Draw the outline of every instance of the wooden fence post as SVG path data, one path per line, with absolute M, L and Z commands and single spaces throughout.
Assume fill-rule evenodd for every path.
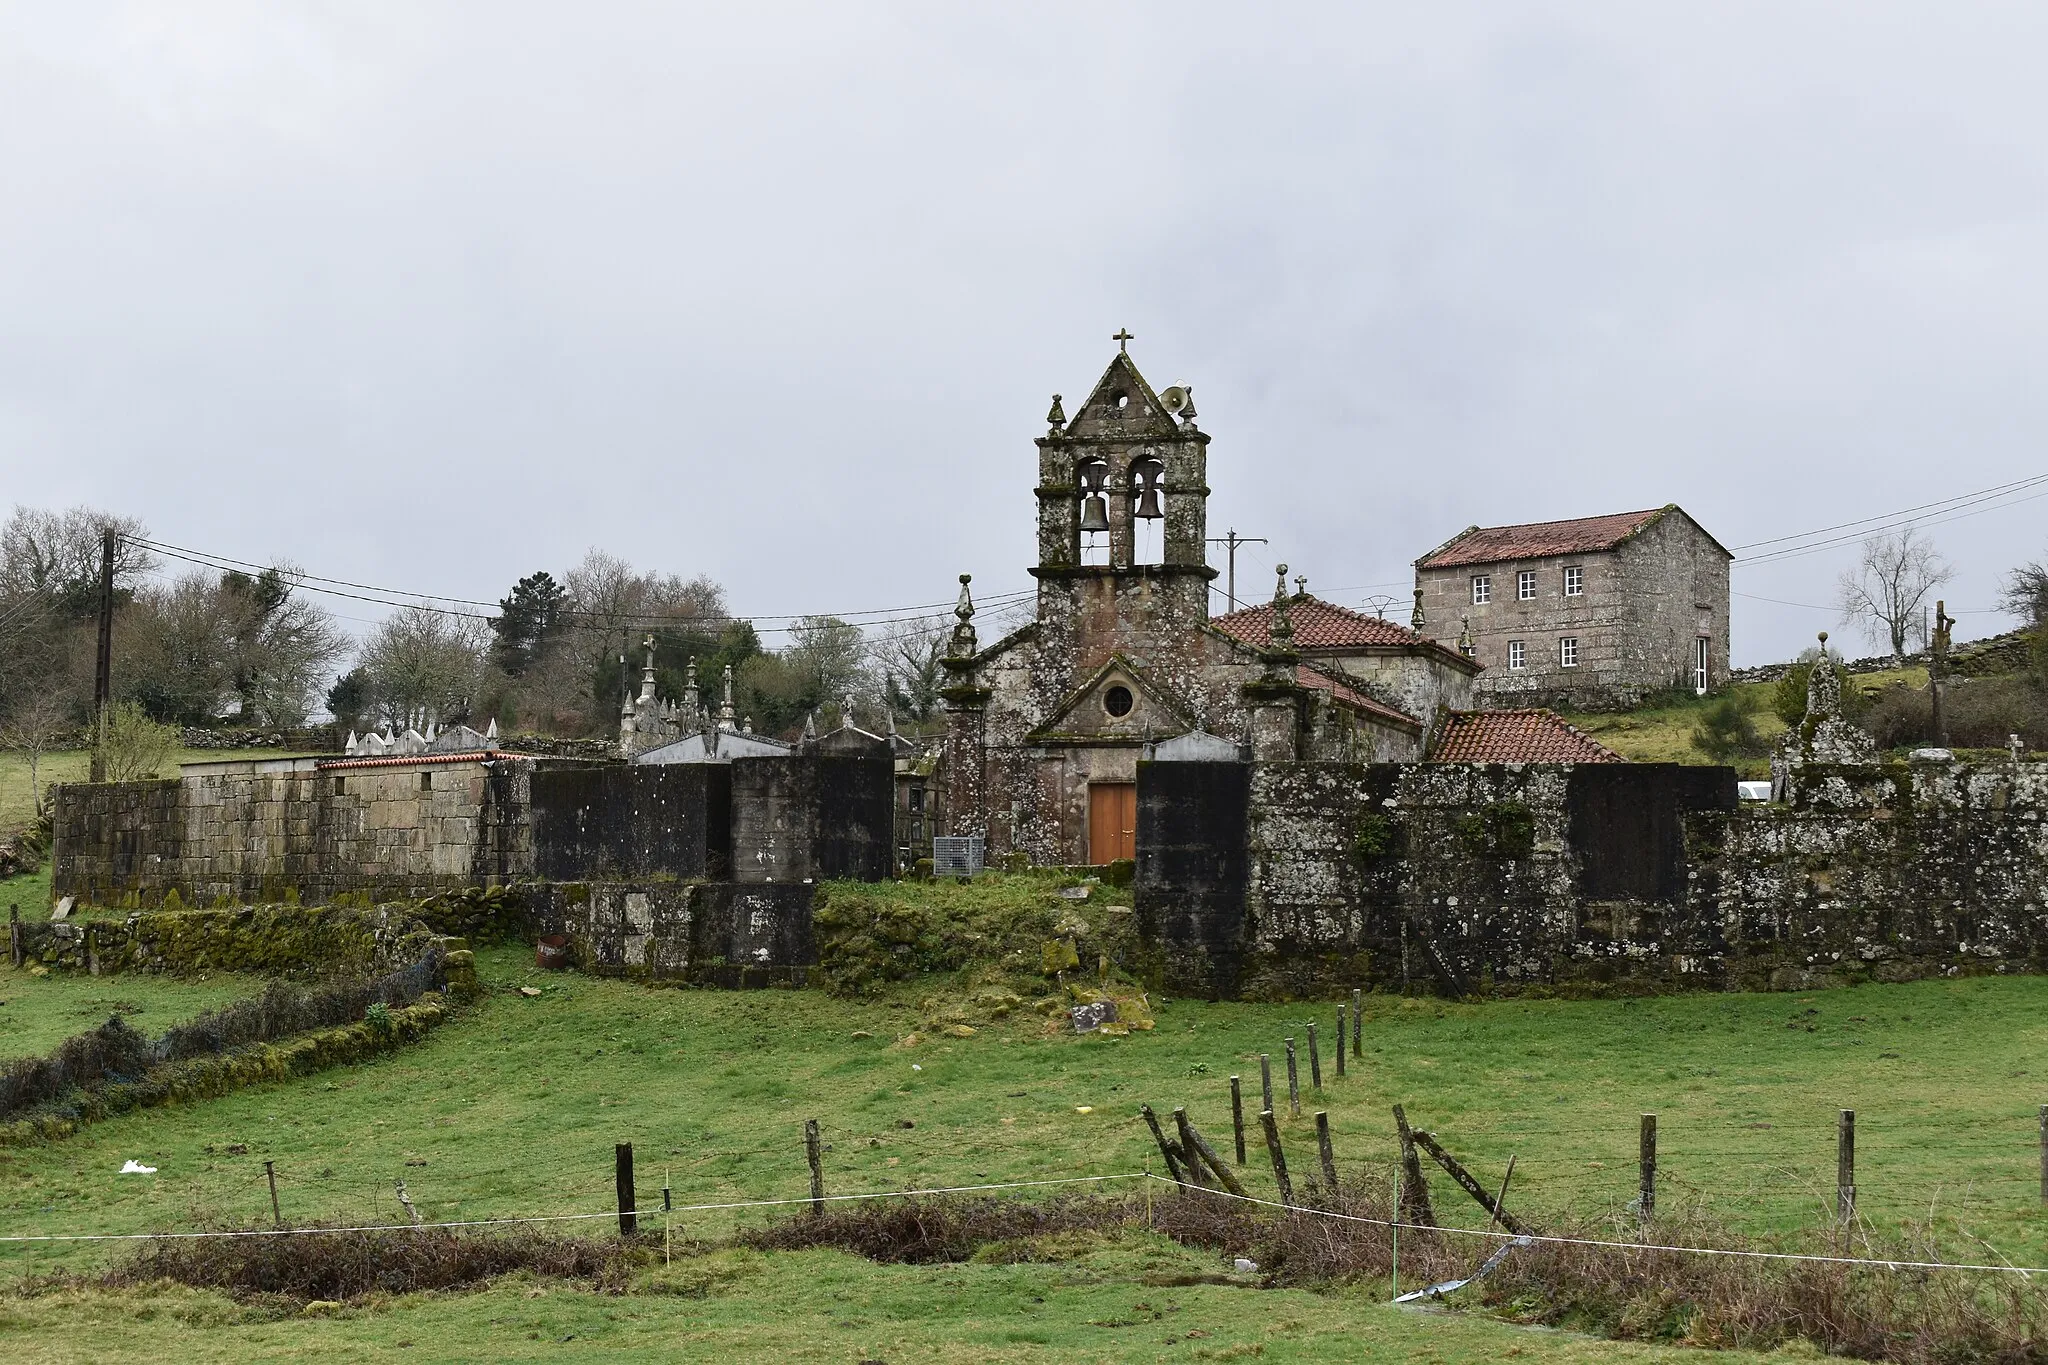
M 1200 1188 L 1207 1188 L 1210 1182 L 1203 1176 L 1204 1163 L 1192 1136 L 1192 1126 L 1187 1118 L 1185 1106 L 1176 1106 L 1173 1115 L 1180 1148 L 1192 1184 Z
M 1231 1075 L 1230 1083 L 1236 1164 L 1241 1167 L 1247 1163 L 1247 1153 L 1244 1118 L 1241 1094 L 1240 1078 L 1236 1075 Z M 2044 1161 L 2048 1161 L 2048 1106 L 2044 1106 Z M 2048 1192 L 2048 1167 L 2044 1167 L 2044 1192 Z M 2048 1193 L 2044 1193 L 2044 1198 L 2048 1198 Z
M 632 1143 L 615 1144 L 615 1169 L 619 1231 L 621 1236 L 633 1236 L 637 1230 L 636 1201 L 634 1184 Z
M 1318 1110 L 1314 1116 L 1316 1127 L 1320 1162 L 1326 1201 L 1334 1201 L 1338 1190 L 1338 1176 L 1326 1112 Z
M 1639 1138 L 1639 1216 L 1642 1223 L 1647 1224 L 1653 1216 L 1655 1201 L 1655 1179 L 1657 1164 L 1657 1118 L 1655 1114 L 1643 1114 L 1640 1119 Z
M 1178 1186 L 1186 1186 L 1189 1181 L 1183 1170 L 1183 1154 L 1174 1142 L 1167 1138 L 1150 1104 L 1141 1104 L 1140 1113 L 1147 1124 L 1164 1159 L 1171 1177 Z
M 1337 1076 L 1342 1079 L 1346 1074 L 1346 1010 L 1344 1004 L 1340 1003 L 1336 1006 L 1337 1025 L 1335 1037 L 1336 1045 L 1335 1055 Z
M 1839 1112 L 1838 1123 L 1838 1217 L 1845 1223 L 1852 1221 L 1855 1215 L 1856 1187 L 1854 1168 L 1855 1156 L 1855 1114 L 1853 1110 L 1844 1109 Z
M 1187 1117 L 1184 1106 L 1175 1109 L 1176 1122 L 1183 1151 L 1187 1154 L 1190 1166 L 1198 1169 L 1204 1164 L 1227 1192 L 1243 1197 L 1246 1192 L 1242 1184 L 1226 1167 L 1206 1139 Z
M 1362 1059 L 1362 990 L 1354 989 L 1352 993 L 1352 1040 L 1351 1045 L 1353 1057 Z
M 1321 1091 L 1322 1082 L 1317 1027 L 1312 1020 L 1307 1025 L 1307 1037 L 1310 1065 L 1311 1083 L 1314 1090 Z
M 1290 1210 L 1295 1206 L 1285 1160 L 1273 1111 L 1269 1108 L 1261 1112 L 1260 1119 L 1274 1172 L 1281 1203 Z
M 1285 1050 L 1291 1115 L 1298 1117 L 1301 1113 L 1298 1066 L 1295 1040 L 1290 1037 L 1285 1040 Z
M 1407 1121 L 1403 1106 L 1396 1104 L 1393 1109 L 1400 1146 L 1402 1180 L 1396 1206 L 1397 1214 L 1396 1221 L 1412 1221 L 1427 1226 L 1436 1226 L 1427 1185 L 1420 1167 L 1413 1131 Z
M 1274 1093 L 1271 1068 L 1269 1055 L 1261 1053 L 1260 1057 L 1263 1109 L 1270 1110 L 1274 1108 Z
M 821 1216 L 823 1212 L 824 1186 L 822 1167 L 822 1150 L 820 1128 L 817 1119 L 806 1119 L 805 1128 L 806 1153 L 810 1171 L 811 1197 L 811 1216 Z
M 273 1160 L 265 1160 L 264 1164 L 273 1210 L 274 1226 L 282 1228 L 282 1222 Z
M 21 925 L 18 903 L 10 904 L 9 923 L 9 941 L 11 965 L 18 969 L 23 965 L 24 959 L 23 931 Z

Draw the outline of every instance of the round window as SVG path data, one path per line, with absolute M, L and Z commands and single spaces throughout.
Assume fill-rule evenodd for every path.
M 1129 689 L 1121 685 L 1115 685 L 1106 690 L 1103 699 L 1104 708 L 1112 717 L 1121 717 L 1130 713 L 1134 705 L 1133 695 Z

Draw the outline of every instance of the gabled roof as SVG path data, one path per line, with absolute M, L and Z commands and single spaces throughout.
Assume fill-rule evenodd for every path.
M 1421 724 L 1417 719 L 1366 694 L 1338 677 L 1306 664 L 1296 666 L 1296 681 L 1301 685 L 1330 692 L 1335 700 L 1353 709 L 1385 722 L 1413 730 L 1421 729 Z
M 1088 398 L 1073 412 L 1065 431 L 1067 438 L 1137 438 L 1170 439 L 1182 435 L 1180 426 L 1166 410 L 1157 395 L 1137 369 L 1128 354 L 1120 351 L 1111 361 Z M 1124 400 L 1121 408 L 1116 404 L 1119 397 Z
M 1444 568 L 1612 550 L 1668 513 L 1676 512 L 1698 527 L 1698 523 L 1674 503 L 1660 508 L 1567 520 L 1492 527 L 1470 527 L 1415 563 L 1419 569 Z
M 1446 718 L 1429 758 L 1438 762 L 1491 763 L 1525 762 L 1544 763 L 1622 762 L 1622 758 L 1547 709 L 1452 712 Z
M 1406 627 L 1304 594 L 1294 599 L 1288 611 L 1294 633 L 1291 646 L 1298 650 L 1396 648 L 1427 648 L 1476 672 L 1479 666 L 1449 648 Z M 1270 649 L 1273 608 L 1269 602 L 1211 619 L 1211 626 L 1256 649 Z

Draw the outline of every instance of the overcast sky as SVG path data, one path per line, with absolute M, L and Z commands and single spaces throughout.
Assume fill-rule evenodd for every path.
M 1029 585 L 1035 448 L 1051 393 L 1085 395 L 1126 327 L 1150 381 L 1193 385 L 1210 446 L 1211 527 L 1270 539 L 1241 553 L 1240 579 L 1267 593 L 1276 556 L 1340 602 L 1405 592 L 1411 560 L 1462 527 L 1681 504 L 1732 547 L 2048 472 L 2048 194 L 2043 193 L 2048 7 L 1957 4 L 1140 6 L 428 4 L 0 3 L 0 503 L 97 504 L 142 517 L 164 541 L 412 591 L 492 600 L 533 569 L 563 570 L 594 544 L 661 571 L 713 575 L 746 613 L 845 612 L 946 599 L 962 570 L 990 593 Z M 1735 661 L 1782 658 L 1832 621 L 1826 605 L 1847 549 L 1735 571 Z M 2003 571 L 2048 549 L 2048 498 L 1928 528 L 1957 567 L 1950 607 L 1991 608 Z M 1972 614 L 1959 637 L 2005 628 L 2003 616 Z

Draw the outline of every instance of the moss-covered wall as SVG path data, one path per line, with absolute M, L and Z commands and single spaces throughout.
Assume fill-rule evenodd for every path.
M 565 935 L 573 965 L 590 973 L 728 987 L 804 984 L 817 959 L 812 923 L 815 886 L 810 883 L 547 883 L 530 889 L 530 913 L 538 933 Z
M 424 957 L 438 933 L 411 907 L 395 905 L 374 908 L 285 904 L 202 911 L 150 911 L 50 923 L 24 922 L 9 926 L 25 961 L 108 974 L 129 971 L 168 972 L 230 971 L 279 976 L 312 976 L 338 973 L 373 974 L 408 965 Z

